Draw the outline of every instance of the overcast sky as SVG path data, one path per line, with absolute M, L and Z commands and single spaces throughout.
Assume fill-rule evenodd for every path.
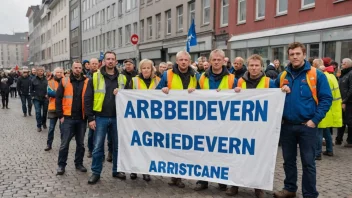
M 29 6 L 34 5 L 40 5 L 41 1 L 42 0 L 0 0 L 1 3 L 0 8 L 0 34 L 13 34 L 13 30 L 15 32 L 24 32 L 28 31 L 28 18 L 26 17 L 26 13 Z

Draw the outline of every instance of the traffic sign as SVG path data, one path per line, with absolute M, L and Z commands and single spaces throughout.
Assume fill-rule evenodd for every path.
M 133 34 L 131 37 L 131 42 L 134 46 L 135 45 L 138 43 L 139 39 L 138 35 L 137 34 Z

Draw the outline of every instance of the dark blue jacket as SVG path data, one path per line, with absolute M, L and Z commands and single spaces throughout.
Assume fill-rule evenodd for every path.
M 286 95 L 285 105 L 284 106 L 283 119 L 289 122 L 297 124 L 303 123 L 312 120 L 315 124 L 317 126 L 321 120 L 325 117 L 325 115 L 329 110 L 332 103 L 332 96 L 331 92 L 326 76 L 321 71 L 317 70 L 317 95 L 319 103 L 318 106 L 312 96 L 312 93 L 308 85 L 306 78 L 306 74 L 308 70 L 310 70 L 311 66 L 309 62 L 305 60 L 305 64 L 303 70 L 294 78 L 292 74 L 292 68 L 290 64 L 286 68 L 287 73 L 286 78 L 289 83 L 288 85 L 292 92 Z M 276 86 L 278 87 L 280 86 L 280 82 L 281 72 L 275 82 Z

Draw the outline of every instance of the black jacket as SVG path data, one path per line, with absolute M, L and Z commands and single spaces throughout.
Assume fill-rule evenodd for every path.
M 265 71 L 266 76 L 274 80 L 278 77 L 279 73 L 274 66 L 270 65 L 268 65 L 266 70 Z
M 352 103 L 352 68 L 346 68 L 341 71 L 341 75 L 339 79 L 339 86 L 341 94 L 342 99 L 342 103 L 344 104 L 348 103 Z
M 236 76 L 234 77 L 238 79 L 242 77 L 247 70 L 245 66 L 243 64 L 243 67 L 239 70 L 234 70 L 232 74 L 233 74 Z
M 77 120 L 83 119 L 82 108 L 83 108 L 82 99 L 82 91 L 84 86 L 84 82 L 86 78 L 82 75 L 80 79 L 76 79 L 72 73 L 71 72 L 70 79 L 73 89 L 73 98 L 72 103 L 71 114 L 70 118 Z M 61 118 L 64 116 L 63 113 L 62 101 L 64 96 L 64 88 L 62 83 L 60 83 L 58 88 L 56 92 L 56 99 L 55 103 L 56 107 L 56 112 L 58 117 Z M 62 79 L 63 82 L 66 79 Z
M 21 76 L 22 77 L 18 78 L 17 85 L 17 89 L 19 93 L 19 95 L 24 95 L 28 96 L 30 92 L 31 81 L 29 76 L 25 77 Z
M 10 86 L 13 82 L 13 78 L 9 77 L 11 76 L 6 76 L 6 74 L 4 77 L 0 77 L 0 88 L 1 92 L 9 92 L 10 88 Z
M 42 78 L 39 78 L 37 75 L 36 77 L 32 79 L 30 90 L 31 97 L 34 99 L 39 100 L 43 100 L 47 99 L 45 97 L 47 94 L 47 88 L 48 82 L 44 75 Z
M 130 83 L 133 77 L 137 76 L 138 75 L 138 71 L 137 73 L 134 69 L 134 71 L 130 73 L 125 70 L 124 70 L 120 73 L 124 75 L 125 75 L 127 80 L 126 81 L 125 89 L 132 89 L 131 83 Z
M 261 73 L 260 77 L 259 77 L 256 79 L 252 79 L 251 80 L 250 75 L 248 71 L 241 77 L 245 80 L 247 89 L 255 89 L 259 83 L 261 79 L 264 75 L 264 73 Z
M 94 91 L 93 83 L 93 79 L 89 80 L 89 81 L 86 92 L 84 97 L 85 113 L 88 119 L 88 122 L 95 120 L 95 116 L 104 117 L 116 117 L 116 109 L 115 96 L 113 93 L 114 89 L 118 88 L 118 76 L 119 74 L 117 69 L 115 67 L 115 71 L 114 75 L 109 75 L 106 73 L 105 66 L 103 66 L 100 70 L 101 74 L 104 76 L 105 84 L 106 91 L 103 104 L 102 106 L 102 110 L 101 112 L 97 112 L 93 111 Z

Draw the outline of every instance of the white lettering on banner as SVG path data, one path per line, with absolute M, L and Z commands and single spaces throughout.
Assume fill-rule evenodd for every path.
M 235 93 L 231 90 L 217 92 L 213 90 L 197 90 L 190 94 L 186 91 L 178 91 L 172 90 L 169 94 L 165 94 L 158 90 L 120 90 L 116 98 L 119 143 L 118 164 L 118 171 L 174 177 L 179 177 L 187 179 L 201 180 L 231 185 L 248 187 L 268 190 L 272 190 L 276 159 L 278 141 L 280 132 L 285 95 L 280 89 L 254 89 L 252 90 L 243 90 L 239 93 Z

